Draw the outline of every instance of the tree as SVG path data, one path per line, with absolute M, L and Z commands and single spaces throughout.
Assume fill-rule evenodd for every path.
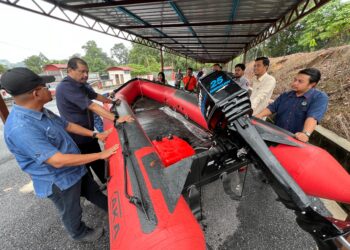
M 118 43 L 114 45 L 111 50 L 111 54 L 112 58 L 116 61 L 116 63 L 120 65 L 124 65 L 128 63 L 128 58 L 129 54 L 128 50 L 123 43 Z
M 64 59 L 60 60 L 54 59 L 53 60 L 49 60 L 47 64 L 67 64 L 68 60 Z
M 128 66 L 132 68 L 131 73 L 132 77 L 135 77 L 143 75 L 150 73 L 150 70 L 142 65 L 136 64 L 129 64 Z
M 301 25 L 305 26 L 305 30 L 302 37 L 299 41 L 299 45 L 307 47 L 311 49 L 318 49 L 327 46 L 337 46 L 349 42 L 350 38 L 349 34 L 350 32 L 350 3 L 343 3 L 339 0 L 334 0 L 336 1 L 332 1 L 317 11 L 312 13 L 302 20 Z
M 160 68 L 160 51 L 143 45 L 137 44 L 133 44 L 132 48 L 129 53 L 129 64 L 135 64 L 142 65 L 150 70 L 150 72 L 158 72 Z
M 298 44 L 298 41 L 301 39 L 303 31 L 304 28 L 298 23 L 296 23 L 279 32 L 266 41 L 265 51 L 267 56 L 276 57 L 284 55 L 287 55 L 299 52 L 304 50 L 306 48 L 303 46 Z
M 85 51 L 85 55 L 82 57 L 87 63 L 91 72 L 95 72 L 104 73 L 106 69 L 107 68 L 114 65 L 114 61 L 110 58 L 109 58 L 107 54 L 103 52 L 101 48 L 98 48 L 96 42 L 91 40 L 92 41 L 89 41 L 84 45 L 82 47 Z
M 0 65 L 0 74 L 1 74 L 8 70 L 6 66 L 1 64 Z
M 31 56 L 24 60 L 25 65 L 34 72 L 38 74 L 41 73 L 44 65 L 48 64 L 49 60 L 46 57 L 46 56 L 41 53 L 37 56 L 35 55 Z

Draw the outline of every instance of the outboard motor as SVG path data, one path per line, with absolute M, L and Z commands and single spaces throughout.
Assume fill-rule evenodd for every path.
M 226 125 L 224 123 L 233 121 L 239 117 L 246 115 L 251 115 L 252 113 L 248 92 L 240 87 L 229 75 L 222 71 L 218 72 L 214 72 L 205 77 L 200 80 L 199 105 L 202 113 L 207 122 L 209 129 L 214 130 L 218 126 Z
M 297 218 L 297 222 L 301 228 L 310 233 L 316 241 L 319 249 L 337 249 L 333 239 L 337 238 L 345 246 L 350 248 L 350 245 L 344 244 L 344 235 L 349 229 L 341 228 L 330 220 L 326 218 L 314 209 L 314 201 L 310 199 L 283 167 L 271 152 L 259 133 L 251 121 L 252 109 L 247 91 L 239 87 L 227 73 L 222 72 L 214 72 L 201 79 L 199 83 L 200 90 L 199 95 L 199 107 L 208 125 L 213 134 L 229 140 L 233 144 L 239 147 L 246 147 L 248 152 L 247 156 L 254 162 L 258 165 L 268 178 L 271 185 L 279 197 L 279 199 L 286 207 L 295 211 Z

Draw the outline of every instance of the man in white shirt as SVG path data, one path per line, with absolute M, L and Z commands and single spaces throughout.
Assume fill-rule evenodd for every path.
M 246 90 L 250 89 L 249 88 L 249 82 L 245 76 L 244 78 L 244 72 L 246 68 L 245 64 L 241 63 L 235 65 L 235 72 L 233 80 L 242 88 Z
M 254 70 L 255 75 L 252 80 L 253 87 L 252 88 L 252 93 L 250 98 L 254 115 L 259 113 L 267 107 L 268 105 L 274 89 L 276 85 L 276 81 L 274 77 L 268 74 L 267 72 L 270 62 L 267 57 L 259 57 L 255 59 Z

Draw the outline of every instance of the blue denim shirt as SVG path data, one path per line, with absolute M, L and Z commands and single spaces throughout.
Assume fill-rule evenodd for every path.
M 38 197 L 46 197 L 52 194 L 52 185 L 55 184 L 62 190 L 67 189 L 76 183 L 85 175 L 87 171 L 83 164 L 75 167 L 70 167 L 56 168 L 44 162 L 55 154 L 59 152 L 63 154 L 80 154 L 79 149 L 65 129 L 69 123 L 62 119 L 50 111 L 44 108 L 42 113 L 16 105 L 14 105 L 8 117 L 4 127 L 4 133 L 5 141 L 9 149 L 14 155 L 18 163 L 22 170 L 31 176 L 33 183 L 35 192 Z
M 56 88 L 56 100 L 58 109 L 61 116 L 68 121 L 72 122 L 91 130 L 94 130 L 94 120 L 93 113 L 88 108 L 92 102 L 91 100 L 96 98 L 97 94 L 92 90 L 86 87 L 85 84 L 78 82 L 71 78 L 72 77 L 66 76 L 62 81 Z M 73 139 L 77 144 L 81 144 L 90 142 L 94 139 L 91 138 L 73 134 L 70 134 Z
M 268 108 L 272 113 L 276 113 L 276 125 L 289 131 L 293 133 L 302 132 L 304 127 L 304 123 L 307 118 L 311 117 L 317 120 L 318 124 L 320 122 L 324 115 L 327 109 L 328 101 L 328 97 L 325 93 L 314 88 L 312 88 L 303 95 L 298 97 L 294 91 L 285 92 L 278 97 L 273 103 L 268 106 Z

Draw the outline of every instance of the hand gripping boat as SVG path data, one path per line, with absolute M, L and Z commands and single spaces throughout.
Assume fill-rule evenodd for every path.
M 118 102 L 111 107 L 111 111 L 121 116 L 132 115 L 136 120 L 130 123 L 116 124 L 105 121 L 105 128 L 116 127 L 106 143 L 106 148 L 118 142 L 121 146 L 116 154 L 111 157 L 107 166 L 110 237 L 110 249 L 205 249 L 206 245 L 203 233 L 196 219 L 200 213 L 200 187 L 215 180 L 221 178 L 226 193 L 233 199 L 239 198 L 231 188 L 229 173 L 240 170 L 245 166 L 253 164 L 263 171 L 282 203 L 288 208 L 294 210 L 300 227 L 312 235 L 320 249 L 337 249 L 335 239 L 349 247 L 343 236 L 350 230 L 350 223 L 339 221 L 321 214 L 313 208 L 313 200 L 309 196 L 321 197 L 350 204 L 350 178 L 347 172 L 325 151 L 317 147 L 295 140 L 290 133 L 273 125 L 251 117 L 251 108 L 247 92 L 239 87 L 225 72 L 215 72 L 201 79 L 199 96 L 143 79 L 133 79 L 114 91 Z

